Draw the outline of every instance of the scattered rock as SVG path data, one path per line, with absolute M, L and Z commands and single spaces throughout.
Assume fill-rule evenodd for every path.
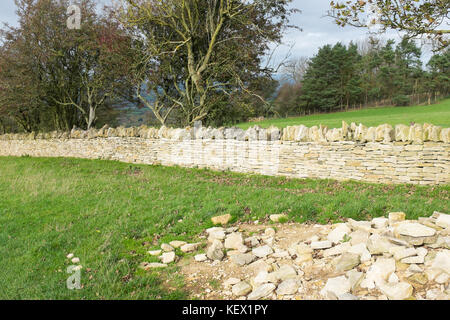
M 276 232 L 273 228 L 266 228 L 264 232 L 265 236 L 271 237 L 275 236 Z
M 277 283 L 278 281 L 282 281 L 290 279 L 295 278 L 297 277 L 297 273 L 293 267 L 289 265 L 282 265 L 279 269 L 269 274 L 268 278 L 270 282 Z
M 401 235 L 413 237 L 430 237 L 435 235 L 436 234 L 436 230 L 432 228 L 423 225 L 419 223 L 415 223 L 406 222 L 402 223 L 397 227 L 396 226 L 395 232 Z
M 415 273 L 415 274 L 411 276 L 407 279 L 414 287 L 418 286 L 422 286 L 426 284 L 428 282 L 428 278 L 426 274 L 422 273 Z
M 174 249 L 171 245 L 164 243 L 161 245 L 161 249 L 166 252 L 174 251 Z
M 291 295 L 296 293 L 299 287 L 299 281 L 295 279 L 287 279 L 279 284 L 277 289 L 276 292 L 279 295 Z
M 199 254 L 194 256 L 195 261 L 200 262 L 206 261 L 207 259 L 207 258 L 206 254 Z
M 249 264 L 255 260 L 256 258 L 253 254 L 249 254 L 243 253 L 244 254 L 239 253 L 239 254 L 232 255 L 230 258 L 232 262 L 240 266 L 248 265 Z
M 432 217 L 405 221 L 405 213 L 391 213 L 388 219 L 383 217 L 375 218 L 371 221 L 357 221 L 353 220 L 333 226 L 313 225 L 294 232 L 288 230 L 296 227 L 292 224 L 281 225 L 279 230 L 252 225 L 248 229 L 242 224 L 237 227 L 228 228 L 216 227 L 207 230 L 209 245 L 206 254 L 198 254 L 194 257 L 196 261 L 208 261 L 204 266 L 211 269 L 214 279 L 230 279 L 223 282 L 225 290 L 215 293 L 223 297 L 245 300 L 250 299 L 281 299 L 285 300 L 302 299 L 369 300 L 404 299 L 450 299 L 449 279 L 450 275 L 450 230 L 444 225 L 446 215 L 442 216 L 440 226 L 435 223 L 442 214 L 435 212 Z M 157 264 L 152 267 L 163 267 L 176 259 L 175 252 L 163 252 L 161 264 Z M 191 270 L 194 282 L 206 280 L 202 269 L 200 278 L 196 270 Z M 207 298 L 216 290 L 212 289 L 204 289 Z M 143 268 L 150 269 L 153 265 L 145 263 Z M 228 259 L 224 260 L 226 247 Z
M 226 249 L 238 249 L 244 246 L 243 238 L 241 233 L 231 233 L 226 237 L 224 245 Z
M 242 281 L 238 278 L 230 278 L 228 279 L 223 283 L 224 287 L 229 287 L 234 285 Z
M 324 257 L 334 256 L 337 255 L 342 254 L 348 251 L 352 247 L 350 243 L 349 242 L 345 242 L 345 243 L 340 244 L 331 248 L 324 250 L 323 253 Z
M 391 242 L 388 238 L 381 236 L 377 234 L 374 234 L 369 237 L 369 239 L 367 243 L 367 247 L 370 253 L 374 255 L 386 253 L 388 253 L 390 249 L 396 245 Z
M 441 227 L 450 229 L 450 215 L 442 213 L 436 212 L 434 214 L 439 216 L 436 219 L 436 225 Z
M 347 252 L 343 254 L 342 255 L 336 265 L 336 271 L 340 272 L 345 271 L 351 270 L 352 269 L 360 264 L 360 256 L 361 255 L 353 253 Z
M 359 300 L 359 298 L 349 293 L 345 293 L 337 296 L 338 300 Z
M 153 256 L 159 256 L 161 254 L 162 250 L 154 250 L 152 251 L 148 251 L 149 254 Z
M 391 300 L 403 300 L 407 299 L 412 296 L 413 291 L 413 287 L 408 283 L 402 282 L 398 282 L 400 283 L 392 283 L 380 284 L 379 287 L 380 291 L 384 294 Z
M 267 257 L 266 256 L 273 253 L 273 249 L 269 246 L 268 245 L 264 245 L 264 246 L 257 247 L 252 249 L 253 256 L 254 255 L 258 257 L 261 258 Z
M 211 231 L 209 234 L 208 240 L 209 242 L 213 242 L 215 240 L 224 240 L 226 236 L 226 234 L 224 230 L 214 230 L 216 231 Z
M 186 244 L 181 246 L 180 249 L 182 252 L 187 253 L 192 252 L 197 250 L 200 245 L 200 243 L 194 243 L 190 244 Z
M 348 228 L 346 224 L 342 223 L 338 224 L 337 224 L 335 228 L 328 234 L 327 239 L 328 240 L 333 243 L 338 243 L 343 240 L 346 235 L 350 234 L 351 230 L 352 229 Z
M 386 228 L 389 224 L 389 219 L 388 219 L 384 217 L 377 217 L 372 220 L 372 226 L 376 229 L 382 229 Z
M 170 243 L 168 244 L 174 248 L 179 248 L 184 245 L 188 243 L 184 241 L 180 241 L 177 240 L 169 242 Z
M 223 248 L 224 249 L 222 242 L 218 240 L 214 240 L 213 242 L 208 249 L 206 254 L 209 259 L 214 260 L 222 260 L 224 256 Z
M 288 218 L 289 217 L 285 214 L 274 214 L 269 216 L 270 220 L 277 223 L 278 222 L 281 220 L 287 220 Z
M 231 215 L 229 214 L 224 214 L 226 215 L 215 216 L 217 217 L 212 217 L 211 220 L 214 225 L 220 224 L 222 225 L 226 225 L 231 219 Z
M 405 220 L 406 216 L 407 215 L 403 212 L 391 212 L 390 214 L 389 212 L 389 217 L 388 222 L 389 220 L 389 225 L 393 226 L 395 223 L 400 222 Z
M 375 288 L 375 286 L 386 282 L 391 274 L 396 271 L 396 265 L 394 259 L 386 258 L 378 258 L 376 262 L 371 266 L 366 273 L 366 277 L 361 283 L 361 287 L 371 289 Z
M 369 232 L 361 230 L 357 230 L 349 234 L 350 239 L 350 243 L 354 246 L 360 244 L 366 244 L 369 238 L 370 234 Z
M 351 289 L 352 291 L 356 289 L 356 287 L 360 284 L 364 277 L 364 273 L 362 272 L 358 272 L 358 271 L 354 269 L 347 271 L 346 275 L 350 283 Z
M 332 247 L 332 245 L 331 241 L 327 240 L 328 241 L 315 241 L 311 243 L 311 248 L 316 250 L 319 249 L 326 249 Z
M 361 243 L 354 245 L 346 252 L 356 254 L 360 256 L 360 261 L 364 263 L 365 262 L 367 262 L 371 260 L 371 255 L 366 246 L 365 243 Z
M 320 292 L 321 296 L 327 297 L 330 292 L 336 296 L 342 295 L 350 292 L 351 286 L 350 281 L 344 276 L 339 276 L 341 277 L 329 278 L 325 286 Z
M 168 264 L 174 262 L 176 257 L 175 252 L 171 251 L 172 252 L 166 252 L 162 254 L 161 258 L 161 262 L 164 264 Z
M 449 250 L 445 250 L 437 253 L 435 258 L 432 263 L 431 268 L 439 271 L 444 272 L 450 275 L 450 252 Z
M 258 287 L 249 294 L 247 298 L 249 300 L 258 300 L 264 298 L 268 296 L 274 291 L 276 287 L 275 285 L 271 283 L 266 283 L 268 284 L 264 284 Z
M 259 241 L 256 237 L 252 236 L 252 237 L 245 238 L 244 240 L 244 244 L 248 247 L 253 248 L 251 247 L 255 247 L 259 245 Z
M 71 259 L 71 262 L 74 263 L 79 263 L 80 261 L 81 260 L 77 257 L 75 257 Z
M 236 296 L 244 296 L 248 294 L 252 291 L 252 288 L 250 284 L 245 281 L 242 281 L 232 286 L 232 293 Z

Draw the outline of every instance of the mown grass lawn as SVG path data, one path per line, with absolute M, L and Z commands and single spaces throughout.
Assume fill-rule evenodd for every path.
M 54 158 L 0 157 L 0 299 L 180 299 L 189 297 L 183 290 L 183 280 L 172 267 L 159 273 L 148 273 L 137 268 L 140 262 L 158 260 L 149 256 L 146 251 L 157 248 L 157 244 L 175 239 L 193 241 L 196 235 L 211 225 L 210 217 L 230 212 L 234 222 L 262 219 L 273 213 L 288 213 L 291 220 L 301 222 L 313 221 L 323 223 L 340 221 L 345 218 L 366 219 L 386 215 L 391 211 L 405 211 L 409 219 L 431 215 L 434 210 L 449 213 L 450 186 L 421 187 L 410 185 L 379 185 L 366 183 L 292 179 L 160 166 L 133 165 L 111 161 Z M 66 289 L 66 268 L 71 264 L 66 257 L 69 252 L 81 259 L 83 289 L 74 291 Z
M 257 125 L 266 128 L 272 125 L 281 128 L 288 126 L 303 124 L 308 127 L 322 124 L 332 128 L 338 128 L 342 126 L 342 121 L 346 121 L 349 125 L 352 121 L 358 124 L 362 123 L 367 126 L 375 126 L 387 123 L 392 125 L 401 124 L 410 125 L 411 122 L 422 124 L 427 123 L 445 127 L 450 127 L 450 98 L 433 105 L 421 106 L 399 107 L 388 107 L 370 108 L 345 112 L 340 112 L 299 117 L 271 119 L 259 122 L 245 123 L 238 124 L 237 127 L 246 129 L 252 126 Z

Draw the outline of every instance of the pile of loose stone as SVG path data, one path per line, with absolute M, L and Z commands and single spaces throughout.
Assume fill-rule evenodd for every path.
M 260 227 L 259 232 L 246 235 L 237 227 L 214 227 L 206 230 L 208 244 L 206 252 L 195 255 L 193 263 L 204 264 L 211 268 L 213 274 L 220 270 L 223 288 L 215 295 L 229 299 L 336 299 L 343 300 L 358 299 L 450 299 L 449 279 L 450 275 L 450 215 L 436 212 L 430 218 L 420 218 L 416 221 L 405 220 L 404 212 L 391 212 L 388 218 L 381 217 L 368 221 L 357 221 L 350 219 L 346 222 L 333 225 L 302 225 L 308 231 L 306 240 L 301 234 L 293 234 L 288 241 L 283 241 L 273 227 Z M 199 248 L 200 243 L 190 244 L 177 241 L 161 245 L 161 250 L 149 253 L 155 255 L 161 255 L 162 264 L 154 264 L 153 268 L 164 266 L 176 260 L 173 248 L 178 246 L 183 252 L 193 252 Z M 274 215 L 270 219 L 277 222 L 282 216 Z M 232 270 L 231 275 L 241 275 L 229 277 L 224 269 Z M 143 268 L 149 268 L 151 264 L 146 264 Z

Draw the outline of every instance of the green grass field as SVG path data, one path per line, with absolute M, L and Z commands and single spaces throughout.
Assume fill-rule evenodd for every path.
M 341 221 L 345 218 L 364 219 L 387 215 L 389 211 L 405 211 L 408 218 L 431 215 L 434 210 L 449 212 L 450 186 L 437 186 L 387 185 L 327 180 L 303 180 L 171 167 L 133 165 L 111 161 L 54 158 L 0 157 L 0 299 L 180 299 L 189 297 L 183 290 L 183 280 L 176 271 L 178 267 L 171 267 L 159 273 L 144 272 L 137 267 L 143 261 L 157 261 L 146 252 L 156 248 L 163 241 L 180 240 L 195 241 L 198 234 L 211 225 L 210 217 L 230 212 L 234 222 L 261 219 L 273 213 L 287 213 L 291 220 L 299 222 L 313 221 L 321 223 Z M 73 252 L 83 266 L 81 274 L 82 290 L 67 290 L 66 285 L 66 268 L 71 264 L 65 256 Z
M 351 122 L 362 123 L 367 126 L 375 126 L 386 123 L 393 125 L 400 124 L 404 124 L 408 125 L 412 122 L 423 124 L 428 123 L 445 127 L 450 127 L 450 98 L 439 103 L 428 106 L 392 107 L 369 108 L 360 110 L 315 115 L 300 117 L 269 119 L 261 122 L 243 123 L 236 125 L 243 129 L 256 125 L 266 128 L 272 125 L 282 128 L 289 126 L 302 124 L 308 127 L 322 124 L 332 128 L 337 128 L 342 126 L 342 121 L 346 121 L 349 125 Z

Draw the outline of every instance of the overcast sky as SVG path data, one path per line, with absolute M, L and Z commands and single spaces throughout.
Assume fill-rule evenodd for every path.
M 297 57 L 304 56 L 311 57 L 318 52 L 318 48 L 326 44 L 333 44 L 340 42 L 347 44 L 352 40 L 356 41 L 364 39 L 367 35 L 366 30 L 352 27 L 348 27 L 342 28 L 333 23 L 332 19 L 328 17 L 324 17 L 329 7 L 330 0 L 294 0 L 292 6 L 302 11 L 291 18 L 291 23 L 301 28 L 304 31 L 294 30 L 289 31 L 285 36 L 285 46 L 278 48 L 275 55 L 274 61 L 280 61 L 286 56 L 290 45 L 294 45 L 291 51 L 291 57 Z M 0 21 L 12 24 L 16 23 L 15 7 L 14 0 L 0 0 Z M 397 32 L 391 32 L 384 38 L 390 38 L 399 39 Z M 425 52 L 423 58 L 426 62 L 429 57 L 429 53 Z M 99 2 L 104 2 L 107 0 L 99 0 Z

